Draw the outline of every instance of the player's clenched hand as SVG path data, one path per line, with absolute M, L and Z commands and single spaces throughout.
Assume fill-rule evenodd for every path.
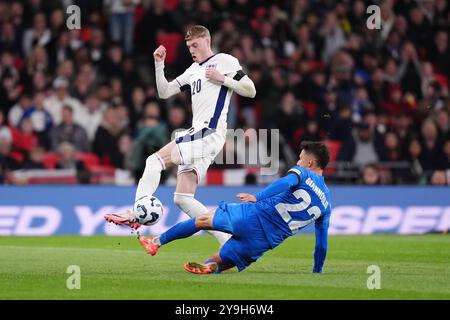
M 246 193 L 240 193 L 236 195 L 241 201 L 242 202 L 256 202 L 256 197 L 254 195 Z
M 161 45 L 154 51 L 153 55 L 156 62 L 160 62 L 165 60 L 166 54 L 166 48 L 163 46 Z
M 223 85 L 225 78 L 226 77 L 214 68 L 207 68 L 205 72 L 205 77 L 209 80 L 217 82 Z

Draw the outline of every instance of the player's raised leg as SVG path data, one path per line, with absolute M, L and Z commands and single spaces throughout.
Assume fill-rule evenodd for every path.
M 157 152 L 149 156 L 146 161 L 146 165 L 142 176 L 139 181 L 136 192 L 135 196 L 135 200 L 136 200 L 145 195 L 152 195 L 156 190 L 159 184 L 162 171 L 171 166 L 180 164 L 181 159 L 176 149 L 176 145 L 174 140 L 166 145 Z
M 171 166 L 179 164 L 181 160 L 179 154 L 176 149 L 175 141 L 172 141 L 157 152 L 149 156 L 146 160 L 146 164 L 143 175 L 140 179 L 136 190 L 135 201 L 146 195 L 153 195 L 159 184 L 161 175 L 161 171 Z M 104 216 L 105 220 L 119 225 L 126 225 L 137 230 L 141 225 L 130 211 L 123 213 L 118 213 L 108 214 Z
M 174 201 L 177 206 L 184 212 L 191 217 L 194 217 L 206 214 L 208 213 L 208 209 L 199 201 L 194 197 L 198 184 L 198 177 L 196 172 L 194 169 L 186 171 L 180 173 L 177 178 L 177 183 L 176 190 L 174 194 Z M 232 235 L 223 232 L 208 230 L 208 233 L 212 234 L 222 246 Z

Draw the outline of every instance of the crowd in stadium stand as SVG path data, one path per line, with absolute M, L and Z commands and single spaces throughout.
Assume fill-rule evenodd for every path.
M 258 91 L 254 100 L 233 95 L 229 115 L 229 128 L 280 129 L 284 168 L 294 164 L 302 140 L 324 140 L 330 148 L 333 159 L 327 174 L 334 183 L 388 184 L 402 183 L 443 185 L 450 184 L 450 113 L 449 90 L 450 68 L 450 6 L 446 0 L 403 0 L 369 1 L 379 5 L 382 29 L 368 29 L 366 9 L 369 3 L 361 0 L 321 1 L 298 0 L 274 1 L 250 0 L 82 0 L 78 1 L 30 0 L 0 2 L 0 183 L 9 183 L 7 173 L 19 169 L 72 168 L 84 173 L 96 165 L 128 170 L 138 179 L 144 167 L 146 157 L 167 143 L 174 129 L 190 127 L 191 113 L 190 96 L 184 93 L 165 101 L 158 99 L 154 79 L 153 50 L 160 44 L 167 46 L 166 75 L 171 80 L 193 63 L 184 42 L 184 32 L 189 24 L 202 24 L 211 30 L 213 51 L 229 53 L 237 57 Z M 81 30 L 66 28 L 66 7 L 72 3 L 81 7 Z M 89 181 L 89 177 L 79 174 L 80 181 Z

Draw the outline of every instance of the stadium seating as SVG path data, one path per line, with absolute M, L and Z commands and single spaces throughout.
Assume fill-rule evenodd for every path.
M 167 50 L 166 55 L 165 64 L 169 65 L 174 63 L 175 61 L 178 50 L 178 48 L 180 44 L 183 40 L 182 36 L 178 33 L 171 33 L 159 32 L 157 35 L 157 42 L 158 46 L 161 45 L 165 46 Z
M 342 146 L 342 142 L 337 140 L 332 140 L 328 139 L 324 141 L 330 153 L 330 164 L 326 169 L 325 167 L 324 174 L 326 175 L 330 175 L 335 173 L 336 171 L 334 164 L 336 161 L 340 150 Z
M 49 169 L 54 169 L 59 161 L 60 157 L 56 153 L 48 152 L 43 155 L 42 162 L 44 166 L 45 167 Z
M 86 168 L 88 168 L 92 166 L 98 166 L 100 163 L 100 161 L 97 155 L 93 153 L 77 153 L 76 158 L 78 160 L 82 161 Z

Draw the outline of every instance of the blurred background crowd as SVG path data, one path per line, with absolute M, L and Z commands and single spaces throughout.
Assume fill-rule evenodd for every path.
M 388 0 L 384 1 L 340 0 L 298 0 L 274 1 L 252 0 L 44 0 L 19 1 L 0 1 L 0 183 L 16 183 L 7 173 L 21 169 L 71 168 L 77 170 L 79 182 L 92 183 L 90 172 L 104 168 L 119 168 L 139 178 L 145 164 L 145 158 L 170 141 L 173 130 L 190 127 L 191 115 L 190 95 L 184 93 L 165 101 L 157 99 L 152 52 L 160 43 L 167 47 L 166 76 L 171 80 L 193 63 L 184 43 L 184 32 L 189 24 L 202 24 L 211 31 L 213 51 L 229 53 L 236 57 L 255 84 L 257 93 L 254 100 L 233 95 L 229 113 L 229 128 L 280 129 L 280 161 L 282 169 L 294 165 L 302 140 L 325 140 L 331 151 L 332 162 L 326 172 L 332 183 L 393 184 L 423 184 L 444 185 L 450 183 L 450 108 L 449 95 L 450 61 L 449 37 L 450 27 L 450 6 L 446 0 Z M 76 3 L 81 9 L 81 30 L 66 28 L 66 7 Z M 381 29 L 368 29 L 366 22 L 370 15 L 365 11 L 372 3 L 380 7 Z M 213 165 L 212 168 L 225 169 L 226 165 Z M 246 183 L 257 182 L 249 176 Z

